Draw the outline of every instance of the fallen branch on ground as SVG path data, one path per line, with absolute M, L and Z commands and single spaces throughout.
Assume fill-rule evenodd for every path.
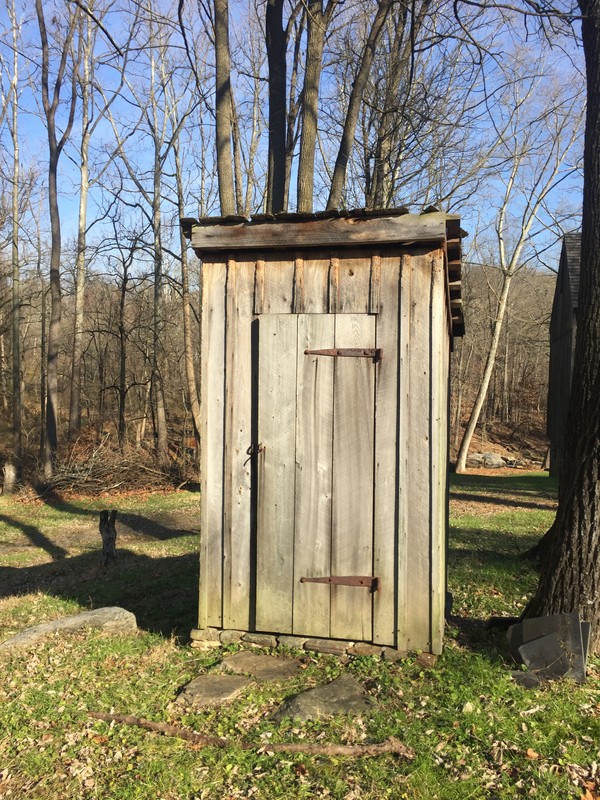
M 207 736 L 172 724 L 157 722 L 129 715 L 112 714 L 92 711 L 88 712 L 91 717 L 108 722 L 114 722 L 142 728 L 165 735 L 183 739 L 201 747 L 210 747 L 225 748 L 237 746 L 244 750 L 250 750 L 268 754 L 280 752 L 301 753 L 313 755 L 366 757 L 387 754 L 393 754 L 411 760 L 415 757 L 414 750 L 404 744 L 394 737 L 390 737 L 383 742 L 376 744 L 354 745 L 322 744 L 288 743 L 270 743 L 266 746 L 246 742 L 236 743 L 221 737 Z

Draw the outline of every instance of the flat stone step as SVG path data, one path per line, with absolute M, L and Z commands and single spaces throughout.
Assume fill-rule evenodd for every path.
M 196 709 L 211 707 L 233 700 L 241 694 L 243 690 L 253 683 L 252 679 L 244 676 L 236 675 L 207 674 L 199 676 L 186 685 L 175 701 L 179 704 Z
M 255 680 L 263 682 L 268 681 L 279 681 L 292 678 L 298 674 L 302 668 L 301 662 L 295 659 L 282 658 L 264 654 L 258 654 L 252 651 L 242 650 L 224 659 L 221 665 L 222 669 L 239 674 L 251 675 Z

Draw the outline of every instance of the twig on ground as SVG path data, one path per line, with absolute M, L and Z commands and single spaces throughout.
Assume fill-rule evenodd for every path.
M 237 743 L 224 738 L 204 735 L 172 724 L 157 722 L 133 716 L 90 711 L 89 715 L 94 718 L 109 722 L 115 722 L 138 727 L 165 735 L 180 738 L 199 746 L 223 748 L 238 746 L 243 750 L 249 750 L 268 754 L 280 752 L 301 753 L 313 755 L 365 757 L 392 754 L 411 760 L 415 757 L 415 751 L 394 737 L 390 737 L 381 743 L 360 745 L 288 743 L 272 743 L 262 745 L 246 742 Z

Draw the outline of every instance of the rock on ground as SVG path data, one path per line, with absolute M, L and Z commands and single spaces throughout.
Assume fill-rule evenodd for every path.
M 91 628 L 112 634 L 131 633 L 137 630 L 137 623 L 134 614 L 120 607 L 105 607 L 62 618 L 25 629 L 14 636 L 0 643 L 0 649 L 9 650 L 32 645 L 37 643 L 55 632 L 69 633 Z
M 367 712 L 375 701 L 367 695 L 362 685 L 352 675 L 343 675 L 331 683 L 308 690 L 289 698 L 273 716 L 276 721 L 289 717 L 303 721 L 314 719 L 326 718 L 346 714 L 357 715 Z
M 198 677 L 187 684 L 177 698 L 176 703 L 197 709 L 218 705 L 224 702 L 233 700 L 248 686 L 253 683 L 252 679 L 238 675 L 229 675 L 207 674 Z
M 301 663 L 295 659 L 281 658 L 274 656 L 255 653 L 251 651 L 243 650 L 224 659 L 222 663 L 222 669 L 239 674 L 247 674 L 259 681 L 277 681 L 292 678 L 301 670 Z

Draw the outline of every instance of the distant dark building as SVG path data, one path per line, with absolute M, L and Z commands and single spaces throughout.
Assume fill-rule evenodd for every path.
M 553 476 L 558 474 L 562 457 L 564 436 L 571 382 L 576 335 L 580 273 L 581 233 L 573 233 L 564 235 L 554 298 L 550 326 L 550 354 L 547 423 L 547 431 L 550 442 L 550 471 Z

